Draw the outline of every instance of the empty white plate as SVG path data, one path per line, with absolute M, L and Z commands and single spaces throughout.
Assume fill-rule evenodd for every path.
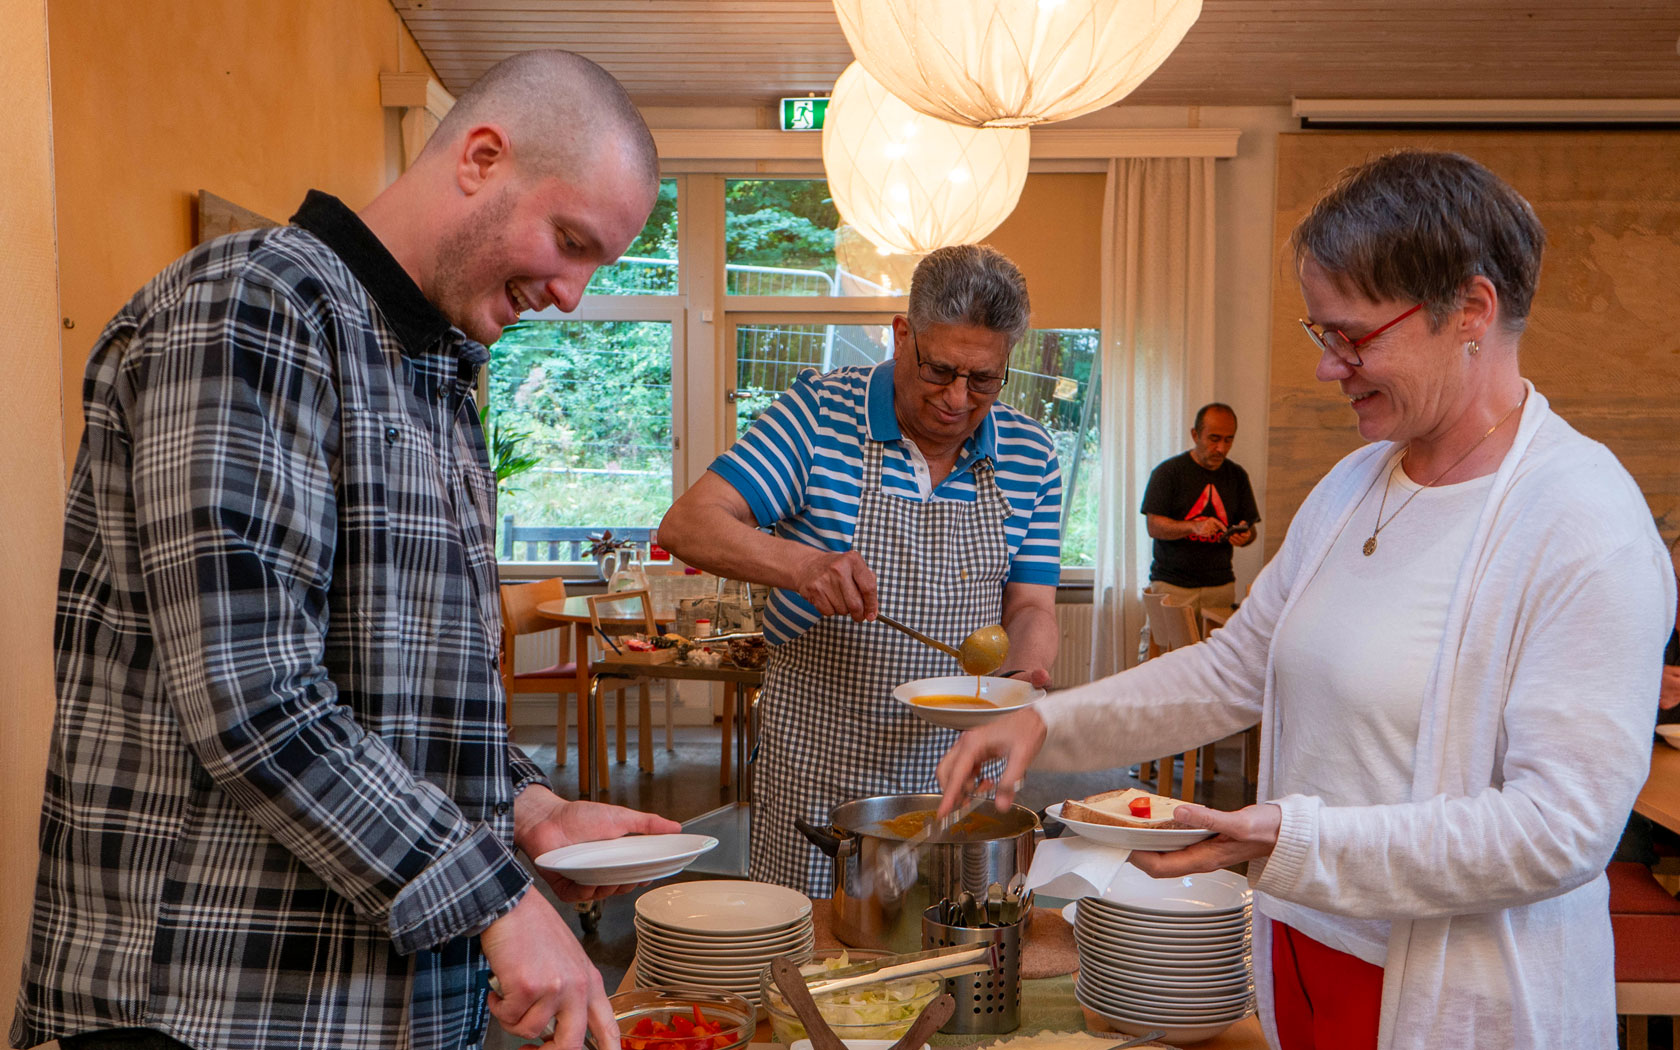
M 1081 925 L 1110 930 L 1120 933 L 1172 931 L 1193 935 L 1219 933 L 1248 926 L 1250 916 L 1244 911 L 1238 911 L 1212 919 L 1151 917 L 1141 913 L 1117 913 L 1103 914 L 1091 907 L 1080 917 Z
M 1124 866 L 1105 894 L 1100 898 L 1096 911 L 1109 911 L 1115 909 L 1164 915 L 1200 915 L 1240 909 L 1251 903 L 1252 894 L 1244 877 L 1224 869 L 1170 878 L 1153 878 L 1133 866 Z
M 717 846 L 718 840 L 710 836 L 690 834 L 629 835 L 616 839 L 580 843 L 546 852 L 533 861 L 540 868 L 553 871 L 581 885 L 620 885 L 645 882 L 675 874 L 701 855 Z
M 634 921 L 639 943 L 653 941 L 676 949 L 702 951 L 728 950 L 736 952 L 769 952 L 774 955 L 776 949 L 810 936 L 812 928 L 809 919 L 764 934 L 754 933 L 741 935 L 724 933 L 709 935 L 680 933 L 637 917 Z
M 716 880 L 669 885 L 644 894 L 636 901 L 636 915 L 672 930 L 717 934 L 734 934 L 772 931 L 810 917 L 812 906 L 809 897 L 788 888 L 767 883 Z
M 762 948 L 743 949 L 727 945 L 720 945 L 714 949 L 702 950 L 682 945 L 670 944 L 644 935 L 637 938 L 638 948 L 646 948 L 659 955 L 696 964 L 736 965 L 738 961 L 747 959 L 767 961 L 781 955 L 793 954 L 813 947 L 813 936 L 808 932 L 802 936 L 775 945 Z

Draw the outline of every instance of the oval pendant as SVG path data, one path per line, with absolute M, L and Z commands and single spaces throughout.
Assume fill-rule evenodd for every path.
M 1363 552 L 1366 557 L 1371 556 L 1375 551 L 1377 544 L 1377 540 L 1375 534 L 1364 542 L 1363 547 Z

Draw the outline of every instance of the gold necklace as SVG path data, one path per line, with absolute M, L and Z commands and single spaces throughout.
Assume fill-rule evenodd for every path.
M 1362 549 L 1365 556 L 1370 557 L 1377 548 L 1378 534 L 1400 514 L 1418 494 L 1426 488 L 1432 487 L 1465 460 L 1526 402 L 1526 389 L 1523 398 L 1491 427 L 1462 455 L 1425 485 L 1414 491 L 1385 522 L 1382 517 L 1394 472 L 1402 467 L 1405 452 L 1388 475 L 1372 534 L 1364 543 Z

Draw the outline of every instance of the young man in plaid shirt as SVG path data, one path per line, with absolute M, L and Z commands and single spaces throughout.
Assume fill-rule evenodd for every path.
M 653 140 L 620 86 L 592 62 L 561 52 L 527 52 L 497 66 L 459 100 L 414 165 L 358 215 L 332 197 L 311 192 L 289 226 L 234 235 L 196 248 L 144 287 L 108 325 L 92 355 L 84 388 L 87 425 L 69 493 L 56 637 L 59 701 L 49 760 L 32 939 L 11 1039 L 20 1048 L 58 1037 L 67 1048 L 468 1047 L 481 1043 L 489 1015 L 526 1037 L 559 1020 L 552 1046 L 579 1047 L 587 1023 L 605 1048 L 618 1042 L 599 974 L 514 854 L 628 833 L 677 830 L 661 817 L 555 797 L 539 769 L 508 741 L 496 661 L 500 624 L 493 533 L 495 487 L 470 391 L 489 344 L 525 309 L 575 308 L 594 269 L 619 257 L 646 222 L 658 185 Z M 593 894 L 557 880 L 562 896 Z M 502 994 L 484 992 L 493 970 Z

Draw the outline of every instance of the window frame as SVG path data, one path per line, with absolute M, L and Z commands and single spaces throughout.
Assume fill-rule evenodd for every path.
M 567 313 L 553 306 L 521 314 L 520 321 L 633 322 L 666 323 L 671 331 L 672 405 L 671 491 L 673 500 L 685 490 L 686 464 L 681 425 L 686 416 L 678 394 L 683 387 L 686 368 L 685 313 L 679 295 L 619 296 L 584 296 L 577 310 Z M 560 577 L 567 581 L 582 583 L 599 580 L 594 566 L 586 562 L 500 561 L 498 545 L 498 572 L 502 580 L 524 580 Z M 481 403 L 488 403 L 488 369 L 480 371 L 479 394 Z M 501 511 L 498 507 L 497 522 L 499 527 Z

